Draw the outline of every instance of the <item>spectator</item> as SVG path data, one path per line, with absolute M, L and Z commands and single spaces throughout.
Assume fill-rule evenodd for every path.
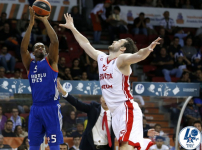
M 73 80 L 71 73 L 71 72 L 70 68 L 65 68 L 65 70 L 64 75 L 62 79 L 65 80 Z
M 84 81 L 88 81 L 88 77 L 87 72 L 82 72 L 81 80 Z
M 98 66 L 97 61 L 93 60 L 92 64 L 88 67 L 87 72 L 89 80 L 99 80 Z
M 66 32 L 67 32 L 65 28 L 60 28 L 57 30 L 59 30 L 58 34 L 59 42 L 59 49 L 62 50 L 68 51 L 68 50 L 67 38 L 69 38 Z
M 183 53 L 185 57 L 187 57 L 190 61 L 192 57 L 192 56 L 197 53 L 197 52 L 196 48 L 192 46 L 192 38 L 188 37 L 186 40 L 186 46 L 183 47 L 182 50 Z
M 127 4 L 125 0 L 120 0 L 119 3 L 119 5 L 126 6 Z
M 73 136 L 73 141 L 74 145 L 68 150 L 79 150 L 79 148 L 81 137 L 79 136 Z
M 164 43 L 166 46 L 166 48 L 169 44 L 170 46 L 170 38 L 166 35 L 165 30 L 164 28 L 161 28 L 159 32 L 159 37 L 164 38 Z
M 1 35 L 0 38 L 0 44 L 4 44 L 3 43 L 8 47 L 8 49 L 14 50 L 17 56 L 20 58 L 20 48 L 19 43 L 17 37 L 20 35 L 18 35 L 13 31 L 10 29 L 10 25 L 7 23 L 5 23 L 4 26 L 5 27 L 1 30 L 0 35 Z
M 199 113 L 198 108 L 195 104 L 194 106 L 194 102 L 192 98 L 188 103 L 187 107 L 185 109 L 184 113 L 185 121 L 187 124 L 188 125 L 192 125 L 194 121 L 199 120 L 201 120 L 201 117 Z
M 83 16 L 79 13 L 79 9 L 78 6 L 73 6 L 71 9 L 71 14 L 70 12 L 71 15 L 74 19 L 74 25 L 76 28 L 77 29 L 80 31 L 82 30 L 82 25 L 84 25 L 80 23 L 83 22 L 82 17 Z
M 11 115 L 10 119 L 13 123 L 12 131 L 14 131 L 14 130 L 17 125 L 24 126 L 25 120 L 23 117 L 19 116 L 19 111 L 17 107 L 13 107 L 12 110 L 12 117 Z
M 157 0 L 155 8 L 156 7 L 158 7 L 163 8 L 164 6 L 162 2 L 162 0 Z
M 149 150 L 169 150 L 169 147 L 163 144 L 165 140 L 165 138 L 161 136 L 156 136 L 155 140 L 156 142 L 156 144 L 152 146 L 151 146 Z
M 169 46 L 169 49 L 168 50 L 171 57 L 174 58 L 174 54 L 175 54 L 181 50 L 181 46 L 179 44 L 179 37 L 174 37 L 172 44 L 173 42 L 173 44 Z
M 5 137 L 16 137 L 12 130 L 13 126 L 13 122 L 11 120 L 7 120 L 5 124 L 4 130 L 2 130 L 2 135 Z
M 91 63 L 88 55 L 84 52 L 80 57 L 80 65 L 82 69 L 82 71 L 86 71 L 87 68 Z
M 118 37 L 120 33 L 126 33 L 128 29 L 127 26 L 127 19 L 125 14 L 121 13 L 121 10 L 119 6 L 115 6 L 113 9 L 113 11 L 112 16 L 111 14 L 107 20 L 108 21 L 110 25 L 109 26 L 109 33 L 111 37 L 111 42 L 113 42 L 116 38 L 117 37 Z
M 156 75 L 159 76 L 166 75 L 166 79 L 169 72 L 165 71 L 168 70 L 172 70 L 173 68 L 174 61 L 172 59 L 169 55 L 168 56 L 166 50 L 163 46 L 163 48 L 161 48 L 160 55 L 159 57 L 155 58 L 151 64 L 157 66 L 158 66 L 156 70 Z
M 63 120 L 63 128 L 66 130 L 72 129 L 71 130 L 76 127 L 76 112 L 75 111 L 71 111 L 69 115 L 64 115 Z
M 0 59 L 0 63 L 5 69 L 7 73 L 12 72 L 10 73 L 14 73 L 14 69 L 16 60 L 15 59 L 11 54 L 7 52 L 7 47 L 5 46 L 3 46 L 1 50 Z
M 195 73 L 196 78 L 192 79 L 192 82 L 202 82 L 202 72 L 199 68 Z
M 59 58 L 58 67 L 58 71 L 59 69 L 58 73 L 58 77 L 63 78 L 64 78 L 65 74 L 66 62 L 66 61 L 65 57 L 61 57 Z
M 18 137 L 24 137 L 28 136 L 28 134 L 25 130 L 24 132 L 21 125 L 17 125 L 15 128 L 14 132 L 17 138 Z
M 164 42 L 164 38 L 160 38 L 162 39 L 158 42 L 161 44 L 156 45 L 156 46 L 153 51 L 153 56 L 154 58 L 159 57 L 160 57 L 160 53 L 161 49 L 166 47 L 165 43 Z
M 60 145 L 60 150 L 69 150 L 69 148 L 67 144 L 65 143 L 61 144 Z
M 160 22 L 160 26 L 164 27 L 164 28 L 170 35 L 172 33 L 175 26 L 174 22 L 172 18 L 169 18 L 169 12 L 167 11 L 165 11 L 163 15 L 164 15 L 164 17 Z
M 202 122 L 200 120 L 196 120 L 195 122 L 194 120 L 193 126 L 196 127 L 202 134 Z
M 171 4 L 171 8 L 182 8 L 182 6 L 180 0 L 173 0 L 175 1 Z
M 147 30 L 146 25 L 144 21 L 145 14 L 142 12 L 138 15 L 140 16 L 134 19 L 132 32 L 136 35 L 142 33 L 145 35 L 147 35 Z
M 72 131 L 71 137 L 82 137 L 84 130 L 84 125 L 81 123 L 77 123 L 77 127 L 76 125 L 77 130 L 73 132 Z
M 184 32 L 182 28 L 179 28 L 176 34 L 174 35 L 179 38 L 179 43 L 182 48 L 184 46 L 184 42 L 183 38 L 187 37 L 190 33 L 191 32 L 185 33 Z
M 143 116 L 143 133 L 144 133 L 150 129 L 152 128 L 150 127 L 148 123 L 147 125 L 147 121 L 145 116 Z M 147 134 L 146 136 L 145 134 L 144 137 L 148 138 Z
M 182 7 L 182 8 L 189 9 L 193 9 L 195 8 L 191 5 L 190 4 L 190 0 L 186 0 L 185 6 L 184 4 Z
M 194 68 L 192 68 L 194 72 L 198 70 L 198 69 L 202 69 L 201 55 L 202 54 L 196 53 L 198 54 L 194 54 L 192 58 L 192 67 Z
M 187 82 L 187 83 L 191 82 L 190 78 L 189 77 L 189 72 L 183 72 L 182 76 L 179 81 L 178 79 L 178 82 Z
M 137 0 L 130 0 L 129 2 L 129 6 L 138 6 Z
M 22 79 L 22 75 L 21 70 L 17 68 L 18 69 L 15 69 L 14 73 L 14 77 L 9 78 L 11 79 Z
M 0 22 L 0 29 L 1 31 L 4 27 L 4 24 L 9 23 L 7 24 L 11 23 L 6 19 L 7 15 L 7 13 L 3 12 L 1 13 Z
M 172 138 L 174 143 L 175 144 L 176 138 L 176 134 L 175 135 L 174 133 Z M 174 146 L 169 150 L 175 150 L 175 145 Z
M 20 19 L 17 21 L 17 25 L 16 26 L 17 30 L 19 33 L 20 34 L 26 30 L 28 28 L 26 26 L 29 22 L 28 18 L 28 14 L 27 13 L 23 13 L 22 15 L 22 19 Z
M 202 27 L 201 27 L 197 29 L 195 36 L 195 40 L 193 41 L 195 41 L 195 45 L 199 47 L 202 47 Z M 202 6 L 202 3 L 201 4 Z
M 3 138 L 4 138 L 2 134 L 0 134 L 0 149 L 12 150 L 10 149 L 12 149 L 9 145 L 3 144 Z
M 145 18 L 145 20 L 147 31 L 148 34 L 151 35 L 157 34 L 153 26 L 150 22 L 150 18 L 146 17 L 148 18 Z
M 191 62 L 185 57 L 184 56 L 182 52 L 183 51 L 178 51 L 180 52 L 175 53 L 175 60 L 174 67 L 180 69 L 179 71 L 183 72 L 184 71 L 189 71 L 187 69 L 187 65 L 191 65 Z
M 3 112 L 1 104 L 0 107 L 0 133 L 2 129 L 3 131 L 4 127 L 4 126 L 7 120 L 7 117 L 3 115 Z
M 142 5 L 145 7 L 153 7 L 152 2 L 152 0 L 145 0 L 145 3 Z
M 67 135 L 65 129 L 62 129 L 62 131 L 63 137 L 67 137 Z
M 103 3 L 97 4 L 93 9 L 91 12 L 91 18 L 93 26 L 94 34 L 94 41 L 95 43 L 99 43 L 102 29 L 101 22 L 102 21 L 104 22 L 106 19 L 106 8 L 110 7 L 111 3 L 111 1 L 109 0 L 105 0 L 105 2 Z
M 5 75 L 5 68 L 4 67 L 0 67 L 0 78 L 7 78 L 3 75 Z
M 17 150 L 29 150 L 29 143 L 28 136 L 26 136 L 25 138 L 24 136 L 23 142 L 18 148 Z
M 80 60 L 76 59 L 74 60 L 73 61 L 73 65 L 71 69 L 72 78 L 75 80 L 80 80 L 81 75 L 82 71 L 80 67 L 79 68 L 80 63 L 79 65 L 79 61 Z
M 164 133 L 161 129 L 161 125 L 160 124 L 156 124 L 154 127 L 155 131 L 159 133 L 159 136 L 163 136 L 161 137 L 165 138 L 164 141 L 165 145 L 169 145 L 170 144 L 170 140 L 166 133 Z M 156 138 L 155 136 L 154 138 Z

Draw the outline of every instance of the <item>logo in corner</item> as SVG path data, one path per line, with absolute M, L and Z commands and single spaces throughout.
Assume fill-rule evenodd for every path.
M 135 90 L 137 94 L 142 94 L 144 91 L 145 90 L 144 85 L 140 84 L 138 84 L 135 86 Z
M 184 128 L 180 131 L 179 136 L 179 142 L 181 146 L 185 149 L 189 150 L 196 149 L 199 145 L 200 147 L 201 139 L 202 139 L 200 131 L 196 128 L 192 126 L 189 126 Z
M 72 91 L 72 84 L 68 82 L 65 82 L 62 87 L 63 87 L 64 90 L 69 93 L 70 92 Z

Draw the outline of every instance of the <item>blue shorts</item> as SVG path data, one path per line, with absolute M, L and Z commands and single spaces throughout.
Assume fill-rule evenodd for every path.
M 60 104 L 58 104 L 54 103 L 56 104 L 40 105 L 32 105 L 29 117 L 28 133 L 29 145 L 32 146 L 39 146 L 42 142 L 43 144 L 43 138 L 45 135 L 46 133 L 46 138 L 47 136 L 49 146 L 53 146 L 58 145 L 64 143 L 63 141 L 62 126 L 62 115 L 60 109 Z

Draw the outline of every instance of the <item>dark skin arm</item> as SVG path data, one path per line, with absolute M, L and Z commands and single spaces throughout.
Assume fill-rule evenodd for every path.
M 54 30 L 51 26 L 48 20 L 48 17 L 50 16 L 41 17 L 35 16 L 35 17 L 43 22 L 46 28 L 49 38 L 50 38 L 49 53 L 47 57 L 49 62 L 51 66 L 54 70 L 58 71 L 58 67 L 57 65 L 58 59 L 59 47 L 59 43 L 58 38 Z
M 34 9 L 33 11 L 32 7 L 29 7 L 30 16 L 30 20 L 29 25 L 25 34 L 25 35 L 22 40 L 20 52 L 21 52 L 22 61 L 27 71 L 29 70 L 29 66 L 31 62 L 31 59 L 30 54 L 28 50 L 28 46 L 30 41 L 31 31 L 34 24 L 35 17 L 34 14 Z

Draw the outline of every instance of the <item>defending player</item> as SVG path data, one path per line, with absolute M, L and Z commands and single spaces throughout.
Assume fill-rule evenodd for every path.
M 59 95 L 57 88 L 57 83 L 58 69 L 57 65 L 58 59 L 58 46 L 59 44 L 57 36 L 55 32 L 49 23 L 47 19 L 49 17 L 38 17 L 34 15 L 34 10 L 29 6 L 30 16 L 30 22 L 24 37 L 22 41 L 21 48 L 21 55 L 23 63 L 27 71 L 30 84 L 32 92 L 33 105 L 32 105 L 29 117 L 28 136 L 29 140 L 30 150 L 39 150 L 40 145 L 43 141 L 43 138 L 46 133 L 46 137 L 47 135 L 49 145 L 51 150 L 59 150 L 59 144 L 63 144 L 63 136 L 61 131 L 62 125 L 62 116 L 60 112 Z M 41 20 L 44 24 L 46 28 L 48 35 L 50 39 L 49 53 L 45 58 L 46 52 L 44 44 L 40 43 L 36 43 L 33 49 L 35 57 L 35 60 L 31 60 L 31 58 L 28 50 L 28 46 L 30 39 L 31 31 L 34 24 L 35 18 Z
M 135 146 L 135 148 L 143 150 L 148 150 L 153 143 L 148 139 L 143 139 L 143 132 L 142 113 L 137 103 L 133 101 L 133 98 L 130 91 L 129 77 L 132 71 L 131 70 L 130 65 L 138 62 L 145 59 L 153 50 L 160 39 L 159 37 L 147 47 L 138 51 L 133 41 L 129 38 L 125 39 L 121 39 L 113 42 L 109 49 L 110 54 L 108 55 L 100 51 L 94 49 L 86 38 L 78 32 L 74 26 L 72 16 L 67 14 L 68 15 L 64 15 L 66 20 L 66 24 L 60 24 L 60 26 L 70 29 L 77 41 L 80 45 L 91 58 L 98 61 L 100 81 L 103 96 L 106 101 L 108 107 L 112 114 L 112 126 L 117 139 L 120 141 L 120 150 L 133 150 Z M 135 54 L 129 54 L 133 52 Z

